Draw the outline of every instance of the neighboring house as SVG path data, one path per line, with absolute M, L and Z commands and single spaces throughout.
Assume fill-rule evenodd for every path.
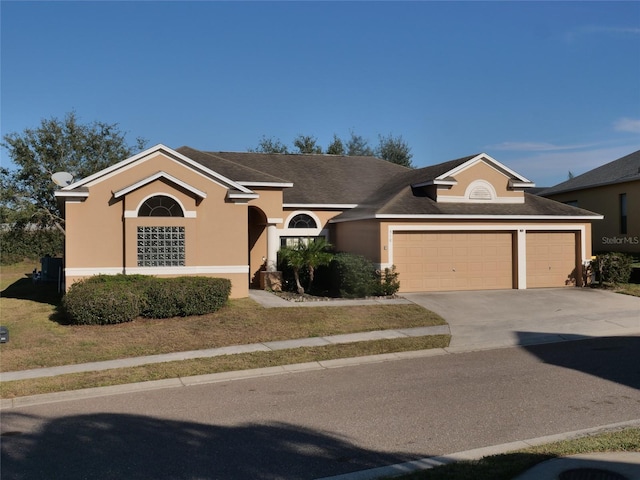
M 165 276 L 198 275 L 228 277 L 232 282 L 232 297 L 243 297 L 275 268 L 278 249 L 301 238 L 324 236 L 340 251 L 364 255 L 382 268 L 396 265 L 402 292 L 547 287 L 582 284 L 582 264 L 591 257 L 591 222 L 600 215 L 524 192 L 534 184 L 486 154 L 479 154 L 419 169 L 411 169 L 372 157 L 205 152 L 186 147 L 175 150 L 158 145 L 57 191 L 56 195 L 63 204 L 66 220 L 65 285 L 94 274 L 140 273 Z
M 638 256 L 640 252 L 640 150 L 589 171 L 559 184 L 541 191 L 539 195 L 570 205 L 600 213 L 604 216 L 603 221 L 594 223 L 592 235 L 592 248 L 595 253 L 604 252 L 626 252 Z

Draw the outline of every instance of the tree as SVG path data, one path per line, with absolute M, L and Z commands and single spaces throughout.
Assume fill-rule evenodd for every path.
M 53 193 L 57 188 L 51 178 L 51 174 L 62 171 L 69 172 L 78 180 L 131 156 L 135 150 L 142 150 L 146 142 L 137 137 L 135 146 L 129 146 L 125 140 L 125 134 L 119 130 L 118 125 L 95 121 L 89 124 L 80 124 L 75 112 L 70 112 L 61 120 L 57 118 L 43 119 L 39 127 L 5 135 L 0 145 L 8 150 L 9 156 L 17 167 L 13 169 L 5 168 L 0 169 L 0 212 L 3 222 L 11 223 L 17 228 L 36 225 L 41 228 L 54 226 L 63 231 L 64 220 Z
M 297 153 L 304 154 L 322 154 L 322 148 L 317 145 L 317 141 L 314 136 L 310 136 L 299 134 L 294 140 L 293 145 L 298 149 Z
M 295 247 L 285 247 L 279 251 L 281 258 L 293 271 L 298 293 L 302 295 L 305 291 L 300 282 L 300 270 L 306 268 L 309 274 L 309 282 L 307 290 L 310 290 L 313 282 L 316 268 L 320 266 L 328 265 L 331 261 L 333 254 L 329 252 L 331 245 L 323 237 L 313 239 L 307 238 L 306 241 L 301 240 Z
M 350 130 L 350 137 L 346 142 L 342 140 L 334 133 L 332 141 L 326 149 L 326 153 L 332 155 L 363 156 L 376 156 L 383 159 L 413 169 L 411 149 L 405 140 L 400 136 L 395 137 L 390 134 L 386 136 L 378 135 L 378 144 L 375 149 L 371 148 L 367 139 Z M 297 154 L 322 154 L 322 149 L 317 143 L 316 136 L 299 134 L 293 142 Z M 249 149 L 250 152 L 265 153 L 275 153 L 286 154 L 290 153 L 288 147 L 276 138 L 263 136 L 256 149 Z
M 390 162 L 410 168 L 414 168 L 411 161 L 412 156 L 410 147 L 408 145 L 401 136 L 394 137 L 390 134 L 387 136 L 378 135 L 379 143 L 375 151 L 376 156 Z
M 333 155 L 345 155 L 345 147 L 341 139 L 334 133 L 333 139 L 331 143 L 327 148 L 326 153 Z
M 284 144 L 278 139 L 273 137 L 267 137 L 263 135 L 258 145 L 255 149 L 249 149 L 250 152 L 265 153 L 288 154 L 288 147 Z
M 352 156 L 373 156 L 374 154 L 373 150 L 369 147 L 368 142 L 363 136 L 357 135 L 352 131 L 350 133 L 350 138 L 346 144 L 347 155 Z

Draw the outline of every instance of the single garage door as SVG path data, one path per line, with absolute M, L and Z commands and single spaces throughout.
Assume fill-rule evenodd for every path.
M 395 232 L 393 238 L 393 261 L 399 274 L 400 292 L 463 290 L 499 289 L 513 289 L 513 233 L 506 232 Z
M 572 232 L 527 232 L 526 239 L 527 288 L 575 286 L 577 259 L 576 234 Z

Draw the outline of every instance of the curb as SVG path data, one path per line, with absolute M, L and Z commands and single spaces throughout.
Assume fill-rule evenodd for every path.
M 93 372 L 119 368 L 134 367 L 144 365 L 213 357 L 262 351 L 272 351 L 290 349 L 300 347 L 308 347 L 321 346 L 387 339 L 393 339 L 450 334 L 450 329 L 448 325 L 430 326 L 401 329 L 379 330 L 320 337 L 305 338 L 240 345 L 235 345 L 216 348 L 186 351 L 144 356 L 50 367 L 0 373 L 0 381 L 10 381 L 49 377 L 73 373 Z
M 444 348 L 402 352 L 322 361 L 245 370 L 200 375 L 101 387 L 51 393 L 5 399 L 0 399 L 0 410 L 91 398 L 169 388 L 184 387 L 262 377 L 330 369 L 367 364 L 380 363 L 388 361 L 444 355 L 449 354 Z
M 630 427 L 640 427 L 640 419 L 636 419 L 592 428 L 507 443 L 438 456 L 422 458 L 414 461 L 334 476 L 320 478 L 315 480 L 373 480 L 407 474 L 430 469 L 439 466 L 464 461 L 479 460 L 488 456 L 501 454 L 564 440 L 569 440 L 594 434 L 617 430 Z M 605 462 L 607 457 L 616 453 L 603 453 L 592 455 L 593 461 L 601 460 Z M 556 477 L 535 476 L 530 479 L 551 479 Z M 556 461 L 570 461 L 571 457 L 558 457 Z M 540 465 L 547 463 L 543 461 Z
M 411 351 L 338 359 L 245 370 L 224 372 L 133 383 L 118 385 L 83 389 L 4 399 L 0 399 L 0 411 L 13 408 L 121 394 L 168 388 L 183 387 L 211 383 L 215 383 L 260 377 L 370 364 L 396 360 L 458 354 L 517 347 L 520 345 L 507 344 L 491 346 L 471 345 L 463 347 L 450 347 Z M 528 344 L 535 345 L 568 341 L 559 336 L 556 340 L 551 341 L 545 340 Z M 265 351 L 277 350 L 279 348 L 269 348 L 262 344 L 256 344 L 260 350 Z M 587 340 L 594 337 L 570 339 L 576 341 Z M 171 355 L 201 352 L 179 352 Z M 168 361 L 189 359 L 185 358 L 174 358 Z M 243 352 L 227 352 L 224 354 L 237 353 L 244 353 L 244 345 Z M 421 327 L 417 328 L 440 328 L 444 326 L 436 327 Z M 405 332 L 400 337 L 410 336 Z M 370 332 L 377 336 L 379 332 Z M 119 365 L 125 368 L 130 365 Z M 4 377 L 1 381 L 8 381 Z M 231 347 L 222 347 L 226 350 Z

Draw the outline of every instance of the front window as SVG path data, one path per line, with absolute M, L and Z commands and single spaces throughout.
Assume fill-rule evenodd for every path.
M 172 267 L 185 265 L 185 227 L 179 226 L 146 226 L 137 228 L 137 263 L 139 267 Z
M 183 211 L 179 203 L 173 198 L 163 195 L 157 195 L 149 198 L 140 206 L 138 213 L 138 217 L 184 217 Z
M 289 222 L 288 228 L 292 228 L 296 229 L 301 228 L 306 228 L 310 229 L 317 228 L 317 225 L 315 221 L 310 215 L 306 214 L 296 214 Z

